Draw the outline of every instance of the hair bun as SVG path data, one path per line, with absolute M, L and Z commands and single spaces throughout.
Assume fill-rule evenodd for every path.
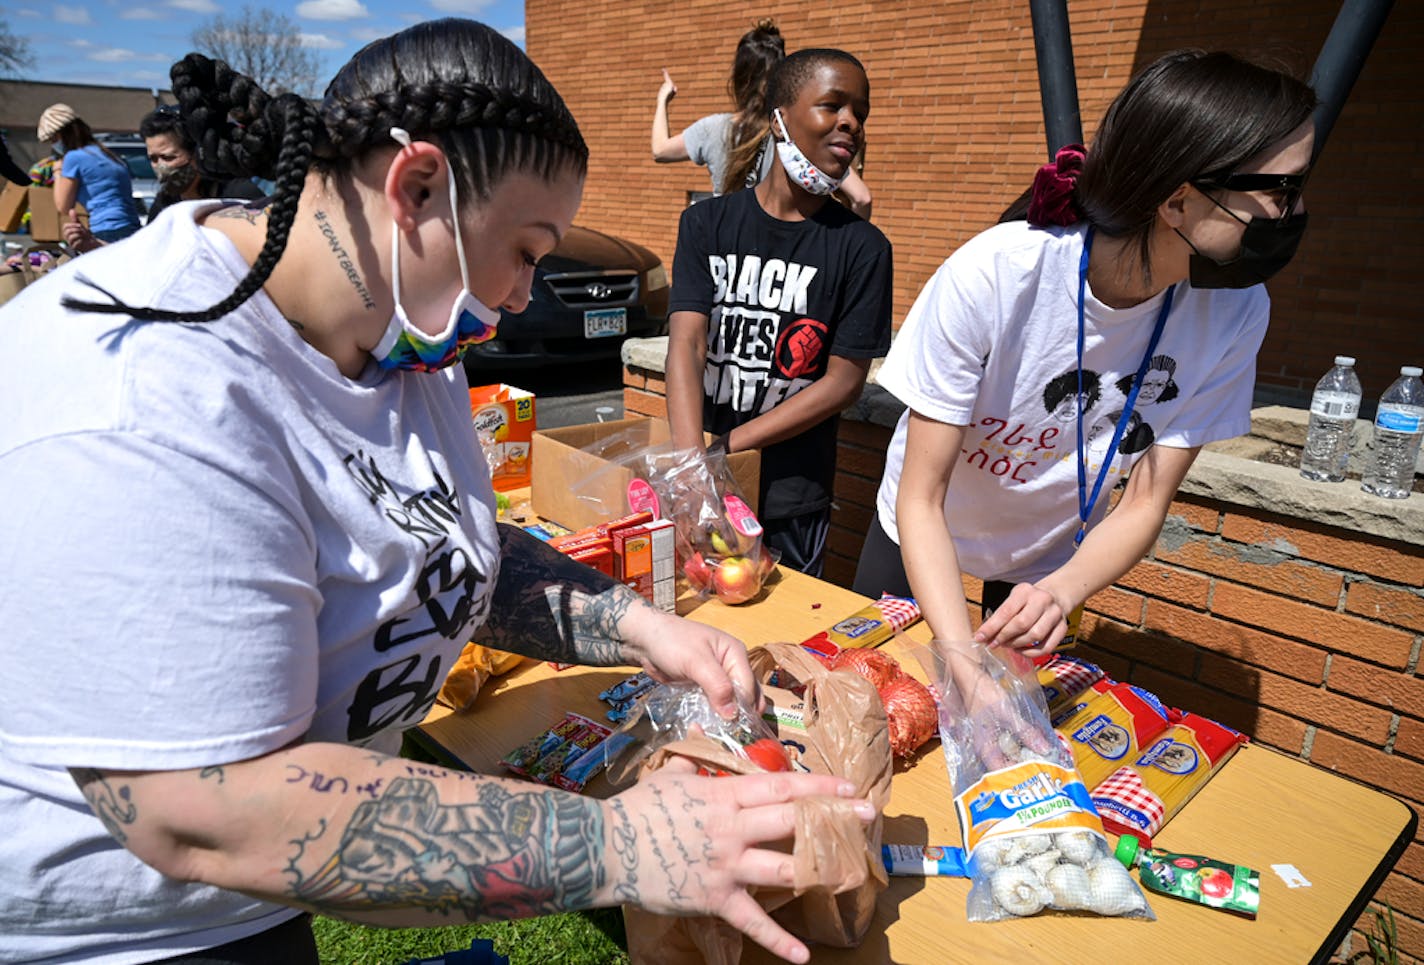
M 1074 190 L 1085 159 L 1085 147 L 1080 144 L 1069 144 L 1059 149 L 1053 162 L 1040 167 L 1033 181 L 1026 219 L 1035 227 L 1068 226 L 1077 223 L 1081 217 L 1074 200 Z
M 758 19 L 754 24 L 753 31 L 772 34 L 780 36 L 779 28 L 777 27 L 775 19 L 771 17 L 765 17 Z

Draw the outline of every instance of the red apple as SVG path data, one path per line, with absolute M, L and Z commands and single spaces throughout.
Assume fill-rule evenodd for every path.
M 760 589 L 761 581 L 757 565 L 751 560 L 745 557 L 732 556 L 722 560 L 717 564 L 712 574 L 712 584 L 718 599 L 727 604 L 738 604 L 746 602 L 756 596 Z
M 693 589 L 701 593 L 712 586 L 712 576 L 709 566 L 700 552 L 694 552 L 687 560 L 684 565 L 684 573 Z
M 1217 868 L 1205 869 L 1200 874 L 1200 889 L 1202 894 L 1208 897 L 1222 900 L 1228 898 L 1232 893 L 1234 882 L 1232 875 L 1222 869 Z

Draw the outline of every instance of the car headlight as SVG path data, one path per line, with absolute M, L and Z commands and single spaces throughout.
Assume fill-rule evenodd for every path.
M 646 286 L 648 291 L 654 291 L 668 287 L 669 282 L 666 270 L 663 264 L 659 263 L 648 271 Z

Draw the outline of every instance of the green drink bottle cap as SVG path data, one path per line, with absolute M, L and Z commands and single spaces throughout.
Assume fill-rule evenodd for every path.
M 1115 851 L 1115 857 L 1125 866 L 1129 869 L 1135 867 L 1137 857 L 1141 844 L 1138 838 L 1130 834 L 1124 834 L 1119 838 Z

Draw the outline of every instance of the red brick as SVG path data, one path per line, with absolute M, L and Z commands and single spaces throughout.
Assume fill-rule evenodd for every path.
M 623 395 L 624 399 L 624 412 L 629 415 L 643 415 L 655 418 L 666 418 L 666 400 L 662 397 L 651 395 L 642 391 L 625 388 Z
M 1415 840 L 1408 845 L 1396 865 L 1397 872 L 1407 875 L 1417 880 L 1424 880 L 1424 845 Z M 1417 804 L 1415 810 L 1419 810 Z
M 838 439 L 840 443 L 858 446 L 883 453 L 888 447 L 893 432 L 891 428 L 872 423 L 848 419 L 841 419 L 838 428 Z
M 1085 608 L 1088 612 L 1102 614 L 1136 627 L 1141 624 L 1145 601 L 1141 595 L 1124 591 L 1115 586 L 1110 586 L 1093 595 L 1087 602 Z
M 1267 591 L 1332 608 L 1337 605 L 1344 580 L 1343 573 L 1329 570 L 1317 564 L 1286 559 L 1266 563 L 1249 561 L 1249 557 L 1253 548 L 1217 539 L 1196 539 L 1171 548 L 1165 540 L 1158 540 L 1154 554 L 1154 559 L 1210 574 Z
M 878 485 L 885 470 L 885 453 L 858 446 L 840 445 L 837 449 L 837 471 L 854 474 L 874 481 Z
M 623 371 L 623 385 L 627 388 L 641 390 L 645 388 L 647 381 L 646 370 L 639 368 L 624 366 Z
M 1199 502 L 1187 497 L 1179 496 L 1171 505 L 1168 512 L 1168 517 L 1178 517 L 1194 528 L 1213 535 L 1218 531 L 1221 513 L 1218 504 L 1211 502 Z
M 1116 585 L 1139 591 L 1151 597 L 1164 598 L 1202 610 L 1206 609 L 1211 584 L 1209 579 L 1198 574 L 1157 562 L 1143 561 L 1137 564 L 1126 574 L 1118 580 Z
M 1155 694 L 1169 705 L 1210 718 L 1245 733 L 1254 740 L 1292 754 L 1301 754 L 1307 725 L 1292 717 L 1259 706 L 1249 701 L 1158 670 L 1139 663 L 1127 679 Z
M 1410 717 L 1401 717 L 1396 732 L 1394 747 L 1394 752 L 1415 758 L 1424 759 L 1424 722 Z
M 1321 730 L 1316 732 L 1311 748 L 1310 761 L 1315 764 L 1346 775 L 1397 796 L 1414 800 L 1424 800 L 1424 764 L 1394 755 L 1336 734 Z
M 1352 615 L 1337 613 L 1222 581 L 1215 589 L 1211 605 L 1215 615 L 1292 637 L 1333 650 L 1345 650 L 1378 663 L 1401 668 L 1407 664 L 1412 649 L 1413 637 L 1410 633 L 1368 622 Z
M 1359 572 L 1413 586 L 1424 586 L 1424 552 L 1421 548 L 1366 534 L 1349 532 L 1326 526 L 1269 514 L 1259 517 L 1239 511 L 1228 512 L 1222 526 L 1222 535 L 1228 539 L 1243 543 L 1259 544 L 1286 554 L 1298 556 L 1345 570 Z
M 1311 724 L 1348 734 L 1381 747 L 1387 738 L 1392 714 L 1388 710 L 1366 704 L 1325 688 L 1308 686 L 1292 679 L 1223 658 L 1210 662 L 1204 662 L 1197 676 L 1201 683 L 1227 691 L 1253 703 L 1299 718 Z
M 1066 652 L 1090 661 L 1100 667 L 1108 677 L 1117 680 L 1129 680 L 1131 672 L 1131 662 L 1119 655 L 1092 645 L 1091 641 L 1080 641 L 1077 645 Z
M 650 393 L 660 396 L 666 396 L 666 381 L 664 376 L 660 373 L 648 372 L 645 382 L 645 390 Z
M 1389 708 L 1399 713 L 1424 718 L 1424 678 L 1403 672 L 1392 671 L 1336 654 L 1332 659 L 1326 683 L 1329 689 Z
M 1143 625 L 1149 629 L 1251 665 L 1265 667 L 1309 683 L 1318 684 L 1324 679 L 1326 651 L 1158 600 L 1149 600 Z
M 1385 586 L 1371 582 L 1351 583 L 1347 592 L 1346 608 L 1349 612 L 1357 613 L 1370 619 L 1418 631 L 1424 631 L 1424 593 Z

